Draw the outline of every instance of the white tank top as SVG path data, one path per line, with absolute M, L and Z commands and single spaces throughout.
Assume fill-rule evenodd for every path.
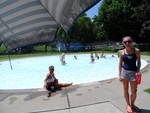
M 52 78 L 47 80 L 47 83 L 52 82 L 54 82 L 55 79 L 52 75 Z

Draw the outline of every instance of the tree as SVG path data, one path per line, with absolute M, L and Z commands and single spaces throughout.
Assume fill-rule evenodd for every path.
M 147 42 L 148 43 L 149 42 L 150 43 L 149 37 L 150 35 L 150 1 L 148 0 L 142 0 L 141 4 L 137 7 L 137 10 L 139 14 L 138 18 L 140 22 L 141 20 L 141 25 L 142 23 L 141 28 L 140 35 L 142 39 L 142 42 Z
M 57 40 L 60 40 L 58 41 L 66 45 L 66 49 L 67 47 L 69 51 L 69 49 L 70 43 L 73 42 L 82 42 L 80 43 L 85 44 L 92 43 L 94 40 L 93 25 L 93 24 L 90 18 L 84 13 L 85 14 L 83 14 L 78 18 L 74 24 L 74 25 L 71 29 L 68 34 L 68 36 L 66 36 L 66 34 L 63 29 L 59 28 L 57 34 L 57 38 L 58 36 Z
M 139 35 L 141 23 L 140 24 L 137 18 L 138 14 L 137 13 L 136 7 L 133 6 L 132 0 L 104 0 L 100 8 L 99 9 L 98 16 L 96 16 L 93 18 L 95 27 L 94 29 L 96 33 L 97 31 L 97 37 L 102 40 L 102 39 L 115 41 L 121 40 L 122 37 L 126 35 L 131 35 L 135 40 L 135 37 L 139 37 Z M 137 4 L 135 3 L 134 3 L 135 6 Z
M 93 42 L 94 38 L 93 28 L 93 24 L 90 18 L 84 13 L 85 14 L 82 14 L 80 18 L 79 17 L 76 23 L 71 30 L 69 34 L 71 39 L 73 39 L 75 41 L 80 42 L 86 44 Z
M 61 28 L 59 28 L 57 32 L 57 41 L 62 44 L 64 44 L 67 50 L 68 51 L 69 51 L 69 47 L 71 42 L 71 40 L 67 33 Z

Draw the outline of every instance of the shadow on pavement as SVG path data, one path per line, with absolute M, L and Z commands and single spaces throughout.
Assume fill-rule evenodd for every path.
M 150 113 L 150 110 L 146 109 L 140 109 L 143 111 L 140 113 Z

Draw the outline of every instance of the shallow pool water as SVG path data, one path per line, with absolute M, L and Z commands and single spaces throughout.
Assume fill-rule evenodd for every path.
M 27 58 L 14 60 L 10 61 L 12 62 L 13 69 L 11 70 L 9 63 L 9 61 L 4 61 L 0 62 L 0 89 L 21 89 L 38 88 L 42 88 L 43 86 L 45 77 L 48 72 L 48 67 L 52 64 L 55 68 L 55 75 L 59 80 L 61 82 L 73 82 L 73 84 L 77 84 L 86 83 L 103 80 L 112 78 L 117 77 L 118 71 L 118 59 L 115 55 L 115 57 L 111 57 L 111 55 L 107 55 L 106 58 L 95 59 L 94 63 L 90 63 L 90 54 L 77 54 L 77 61 L 73 56 L 75 55 L 66 55 L 65 59 L 67 64 L 62 66 L 59 59 L 59 55 L 55 56 L 36 57 L 32 58 Z M 148 64 L 143 59 L 141 68 L 145 67 Z

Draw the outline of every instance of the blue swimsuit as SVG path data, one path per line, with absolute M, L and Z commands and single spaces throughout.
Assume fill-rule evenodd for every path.
M 130 54 L 128 54 L 124 53 L 123 57 L 123 61 L 122 66 L 125 70 L 136 71 L 137 71 L 137 68 L 136 63 L 137 57 L 135 53 L 135 51 L 134 49 L 134 53 Z

